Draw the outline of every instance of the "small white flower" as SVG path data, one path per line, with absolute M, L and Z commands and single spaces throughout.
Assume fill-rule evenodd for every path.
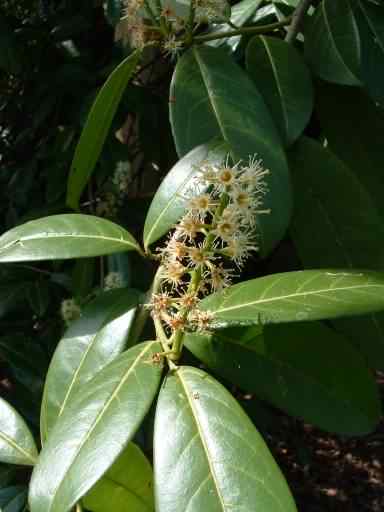
M 182 51 L 183 49 L 183 42 L 179 40 L 177 40 L 176 36 L 172 33 L 162 44 L 163 48 L 166 54 L 173 58 L 177 57 Z

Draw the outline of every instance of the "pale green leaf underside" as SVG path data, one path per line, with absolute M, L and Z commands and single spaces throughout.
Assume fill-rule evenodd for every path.
M 98 256 L 124 251 L 141 250 L 132 236 L 125 229 L 110 221 L 95 216 L 78 214 L 61 214 L 43 218 L 25 223 L 10 230 L 0 237 L 0 262 L 12 262 L 63 259 Z
M 384 273 L 372 272 L 361 272 L 349 270 L 331 270 L 309 270 L 276 274 L 239 283 L 221 292 L 215 293 L 201 302 L 200 307 L 213 313 L 215 324 L 259 324 L 315 320 L 350 316 L 384 310 Z
M 153 470 L 148 460 L 138 446 L 131 442 L 107 472 L 96 484 L 82 500 L 85 507 L 92 512 L 154 512 L 153 484 Z
M 261 437 L 236 401 L 225 388 L 206 373 L 191 367 L 182 367 L 167 377 L 160 393 L 155 422 L 154 456 L 155 464 L 155 488 L 156 510 L 160 512 L 199 512 L 203 511 L 226 512 L 294 512 L 296 508 L 285 481 Z
M 104 368 L 79 391 L 54 426 L 42 451 L 32 476 L 29 497 L 31 512 L 68 512 L 77 501 L 93 486 L 115 461 L 132 438 L 149 409 L 158 388 L 162 370 L 161 365 L 153 361 L 153 355 L 162 350 L 158 342 L 147 342 L 136 346 L 125 352 Z
M 32 434 L 22 418 L 13 407 L 0 397 L 0 462 L 11 464 L 28 465 L 34 465 L 36 461 L 38 453 Z

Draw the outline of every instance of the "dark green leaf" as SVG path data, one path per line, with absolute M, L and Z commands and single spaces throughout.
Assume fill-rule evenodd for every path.
M 76 261 L 72 273 L 72 284 L 71 288 L 72 292 L 75 297 L 84 298 L 90 293 L 93 287 L 96 267 L 96 263 L 95 259 L 91 258 L 83 258 Z
M 384 70 L 384 11 L 383 6 L 378 6 L 367 1 L 355 0 L 360 9 L 357 12 L 360 33 L 360 37 L 362 42 L 362 78 L 369 92 L 373 99 L 383 105 L 384 103 L 384 88 L 383 84 Z
M 201 309 L 209 311 L 213 314 L 213 325 L 220 327 L 233 324 L 242 325 L 305 321 L 350 316 L 384 310 L 384 273 L 374 272 L 360 272 L 351 270 L 331 269 L 329 270 L 310 270 L 284 273 L 271 275 L 239 283 L 205 298 L 200 304 Z
M 119 103 L 126 87 L 138 63 L 141 56 L 141 51 L 137 50 L 118 65 L 103 86 L 98 94 L 89 114 L 76 149 L 69 176 L 67 192 L 67 204 L 74 209 L 78 210 L 81 195 L 95 167 L 101 152 L 111 124 Z
M 32 393 L 38 395 L 40 400 L 43 387 L 45 374 L 48 364 L 46 356 L 40 345 L 33 340 L 29 340 L 21 336 L 18 336 L 12 335 L 0 337 L 0 356 L 10 368 L 14 377 Z
M 154 446 L 156 511 L 161 512 L 178 512 L 187 510 L 191 512 L 212 511 L 218 512 L 243 511 L 294 512 L 296 508 L 284 478 L 261 437 L 237 402 L 224 387 L 203 371 L 189 367 L 182 367 L 168 376 L 161 390 L 156 412 Z
M 308 24 L 306 29 L 305 46 L 306 55 L 315 73 L 321 78 L 331 82 L 348 85 L 359 85 L 361 70 L 361 43 L 355 16 L 350 4 L 350 0 L 323 0 L 317 8 L 316 12 Z
M 316 142 L 309 139 L 302 139 L 294 148 L 290 155 L 290 160 L 296 199 L 292 227 L 292 235 L 296 248 L 305 267 L 309 268 L 326 267 L 334 267 L 369 268 L 379 270 L 384 270 L 384 250 L 381 243 L 384 238 L 384 224 L 371 197 L 360 181 L 360 177 L 350 170 L 328 150 Z M 377 368 L 384 368 L 384 314 L 380 313 L 365 317 L 343 320 L 343 331 L 349 336 L 354 335 L 362 352 L 367 355 L 370 364 Z
M 17 468 L 14 467 L 16 466 L 11 466 L 7 464 L 0 464 L 0 487 L 1 489 L 7 486 L 14 478 L 15 477 Z
M 117 460 L 106 473 L 89 492 L 82 501 L 85 507 L 92 512 L 149 512 L 154 511 L 153 482 L 153 473 L 152 468 L 148 460 L 138 446 L 133 443 L 129 443 L 127 447 Z
M 25 510 L 26 503 L 27 499 L 27 488 L 23 486 L 17 485 L 19 486 L 12 486 L 0 489 L 0 508 L 1 512 L 21 512 Z
M 320 323 L 311 322 L 305 323 L 267 326 L 262 333 L 245 343 L 239 339 L 249 328 L 225 330 L 205 336 L 187 334 L 186 346 L 206 365 L 235 384 L 295 416 L 326 430 L 340 434 L 359 435 L 368 433 L 375 428 L 380 418 L 380 401 L 376 384 L 372 375 L 359 355 L 343 337 Z
M 46 280 L 40 279 L 41 280 L 36 280 L 30 284 L 27 290 L 27 294 L 30 306 L 37 316 L 43 316 L 46 312 L 48 308 L 50 300 L 50 294 L 49 285 Z
M 289 155 L 296 199 L 292 227 L 293 238 L 297 249 L 305 266 L 315 268 L 321 267 L 362 268 L 369 268 L 377 270 L 384 270 L 384 249 L 382 245 L 384 238 L 384 224 L 371 197 L 356 175 L 330 151 L 314 140 L 303 138 L 294 147 Z
M 0 462 L 24 465 L 34 465 L 38 454 L 34 440 L 30 431 L 22 418 L 13 407 L 0 397 Z
M 15 280 L 0 285 L 0 319 L 4 316 L 9 312 L 17 308 L 24 301 L 28 285 L 31 284 L 20 281 Z
M 384 131 L 384 115 L 360 88 L 340 87 L 328 84 L 322 84 L 318 88 L 316 94 L 316 113 L 319 118 L 329 145 L 333 152 L 347 164 L 371 196 L 384 221 L 384 182 L 382 178 L 383 170 L 384 148 L 381 135 Z
M 187 198 L 194 189 L 195 179 L 199 173 L 198 165 L 204 161 L 208 161 L 219 164 L 224 160 L 228 150 L 228 146 L 221 141 L 215 140 L 210 143 L 202 145 L 192 150 L 175 165 L 164 179 L 157 191 L 150 206 L 146 219 L 144 229 L 144 244 L 145 248 L 156 241 L 174 227 L 174 226 L 185 212 Z
M 41 436 L 44 441 L 57 419 L 61 416 L 71 401 L 87 382 L 124 350 L 137 305 L 140 299 L 140 294 L 134 290 L 119 289 L 103 293 L 84 309 L 80 318 L 69 327 L 59 344 L 52 359 L 47 376 L 44 391 L 44 395 L 41 408 Z
M 35 220 L 14 228 L 4 234 L 0 238 L 0 262 L 14 262 L 74 258 L 95 256 L 140 249 L 136 241 L 125 229 L 110 221 L 94 216 L 78 214 L 62 214 Z
M 180 157 L 198 145 L 206 142 L 217 136 L 226 141 L 230 148 L 230 152 L 234 160 L 242 159 L 248 161 L 249 156 L 256 154 L 263 160 L 265 166 L 272 170 L 266 178 L 270 190 L 265 197 L 264 208 L 271 208 L 272 214 L 259 216 L 258 229 L 260 236 L 261 255 L 267 254 L 282 237 L 288 225 L 291 211 L 291 196 L 289 178 L 286 162 L 279 136 L 264 101 L 248 77 L 222 49 L 206 47 L 195 47 L 183 55 L 177 64 L 171 86 L 170 116 L 173 133 L 177 150 Z
M 29 497 L 31 512 L 68 512 L 72 507 L 100 478 L 114 462 L 132 438 L 149 409 L 158 388 L 162 371 L 162 367 L 153 358 L 154 354 L 162 350 L 158 342 L 148 342 L 136 346 L 117 357 L 114 361 L 104 368 L 78 392 L 55 425 L 42 451 L 32 476 Z
M 313 107 L 313 90 L 309 72 L 299 53 L 291 44 L 273 37 L 257 36 L 250 41 L 246 53 L 246 67 L 269 108 L 283 140 L 289 145 L 300 136 L 309 121 Z

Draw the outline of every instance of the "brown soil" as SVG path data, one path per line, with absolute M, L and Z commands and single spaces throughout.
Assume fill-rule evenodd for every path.
M 284 416 L 281 422 L 281 428 L 267 440 L 279 465 L 286 477 L 296 501 L 299 512 L 384 512 L 384 419 L 373 434 L 359 438 L 344 438 L 326 433 L 297 420 Z M 384 398 L 384 378 L 381 374 L 379 382 Z

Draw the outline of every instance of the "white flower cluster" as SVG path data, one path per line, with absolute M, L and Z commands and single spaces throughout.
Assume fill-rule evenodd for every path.
M 255 157 L 250 158 L 248 164 L 243 166 L 242 161 L 231 167 L 228 156 L 219 166 L 204 162 L 199 166 L 192 193 L 187 200 L 187 211 L 175 228 L 165 247 L 160 250 L 162 265 L 160 293 L 154 295 L 151 302 L 152 314 L 162 320 L 171 330 L 190 328 L 206 329 L 210 320 L 209 314 L 201 312 L 197 308 L 199 300 L 206 294 L 221 290 L 230 285 L 234 276 L 233 263 L 240 270 L 251 252 L 258 250 L 256 234 L 257 217 L 270 211 L 262 208 L 264 197 L 267 191 L 265 176 L 269 173 Z
M 118 272 L 110 272 L 105 276 L 104 281 L 104 290 L 106 291 L 110 290 L 124 287 L 123 276 Z
M 177 15 L 174 10 L 166 1 L 161 3 L 160 9 L 157 3 L 150 0 L 125 0 L 124 14 L 122 19 L 123 23 L 120 29 L 120 36 L 123 41 L 127 42 L 136 48 L 143 48 L 147 42 L 155 42 L 161 45 L 166 54 L 174 58 L 181 52 L 184 46 L 183 35 L 184 29 L 194 30 L 199 24 L 214 22 L 222 22 L 230 17 L 230 8 L 227 0 L 191 0 L 191 11 L 181 16 Z M 161 34 L 158 31 L 158 27 L 149 24 L 153 22 L 157 23 L 162 27 Z M 193 26 L 190 25 L 191 17 L 191 13 L 193 13 Z

